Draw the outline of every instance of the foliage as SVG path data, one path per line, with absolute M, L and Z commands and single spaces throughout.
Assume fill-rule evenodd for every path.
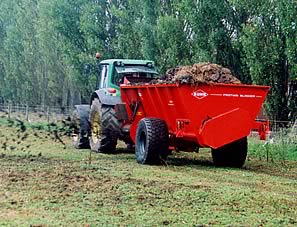
M 217 63 L 230 68 L 244 83 L 266 84 L 272 87 L 266 108 L 272 118 L 278 120 L 292 120 L 296 117 L 297 99 L 293 92 L 287 93 L 289 82 L 297 78 L 297 8 L 295 0 L 280 0 L 246 1 L 232 0 L 228 1 L 212 0 L 207 1 L 179 0 L 162 1 L 118 0 L 113 1 L 101 0 L 51 0 L 1 0 L 0 5 L 0 95 L 6 102 L 65 106 L 88 101 L 89 95 L 94 89 L 96 73 L 94 56 L 97 51 L 103 53 L 103 58 L 145 58 L 154 60 L 162 73 L 170 67 L 205 61 Z M 91 73 L 86 76 L 85 65 L 91 65 Z

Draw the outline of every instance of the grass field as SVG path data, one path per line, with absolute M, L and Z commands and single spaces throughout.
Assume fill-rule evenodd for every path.
M 160 166 L 145 166 L 135 163 L 134 155 L 120 148 L 117 155 L 110 155 L 91 153 L 87 150 L 79 151 L 72 148 L 68 137 L 63 137 L 64 145 L 46 131 L 27 130 L 26 140 L 22 138 L 16 128 L 0 126 L 0 226 L 55 226 L 59 225 L 68 226 L 124 226 L 128 225 L 139 226 L 163 225 L 186 226 L 219 226 L 223 225 L 242 226 L 297 226 L 297 161 L 287 161 L 280 164 L 263 161 L 250 157 L 244 169 L 215 168 L 212 164 L 209 152 L 204 150 L 198 154 L 194 153 L 178 153 L 170 157 L 166 165 Z

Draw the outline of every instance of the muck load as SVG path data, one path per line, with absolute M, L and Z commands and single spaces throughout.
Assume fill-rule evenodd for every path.
M 231 74 L 230 70 L 215 64 L 205 63 L 171 69 L 160 79 L 152 61 L 122 60 L 107 60 L 100 63 L 101 71 L 97 90 L 92 95 L 90 105 L 77 105 L 72 118 L 74 123 L 73 144 L 78 148 L 90 148 L 97 152 L 111 153 L 115 152 L 118 139 L 123 140 L 130 147 L 135 147 L 135 154 L 137 162 L 143 164 L 157 164 L 162 162 L 173 150 L 196 151 L 200 148 L 210 148 L 215 166 L 243 167 L 248 151 L 247 137 L 255 126 L 265 128 L 264 123 L 255 121 L 269 90 L 267 86 L 244 85 Z

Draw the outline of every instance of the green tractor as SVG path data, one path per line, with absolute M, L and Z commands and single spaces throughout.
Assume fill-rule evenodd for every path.
M 104 60 L 99 63 L 99 71 L 96 85 L 96 89 L 91 96 L 90 100 L 90 104 L 84 105 L 76 105 L 72 117 L 73 131 L 72 138 L 73 144 L 77 149 L 86 148 L 91 148 L 92 151 L 106 153 L 113 153 L 115 152 L 118 139 L 123 141 L 129 146 L 133 145 L 129 134 L 129 128 L 122 127 L 122 121 L 117 113 L 121 111 L 119 107 L 123 107 L 120 92 L 120 85 L 124 83 L 139 83 L 148 82 L 158 77 L 158 75 L 153 61 L 122 59 L 110 59 L 108 60 Z M 118 107 L 118 112 L 114 109 Z M 98 60 L 99 55 L 96 55 Z

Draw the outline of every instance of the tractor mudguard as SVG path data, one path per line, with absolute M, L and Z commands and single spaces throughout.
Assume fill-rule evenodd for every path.
M 99 98 L 100 103 L 104 105 L 116 106 L 114 105 L 118 104 L 121 104 L 122 102 L 121 97 L 119 96 L 112 96 L 108 94 L 107 95 L 105 90 L 97 90 L 92 94 L 91 99 L 91 104 L 94 98 Z
M 89 112 L 90 108 L 90 106 L 88 105 L 82 104 L 84 105 L 75 105 L 75 107 L 77 110 L 77 111 L 81 112 L 79 111 Z

